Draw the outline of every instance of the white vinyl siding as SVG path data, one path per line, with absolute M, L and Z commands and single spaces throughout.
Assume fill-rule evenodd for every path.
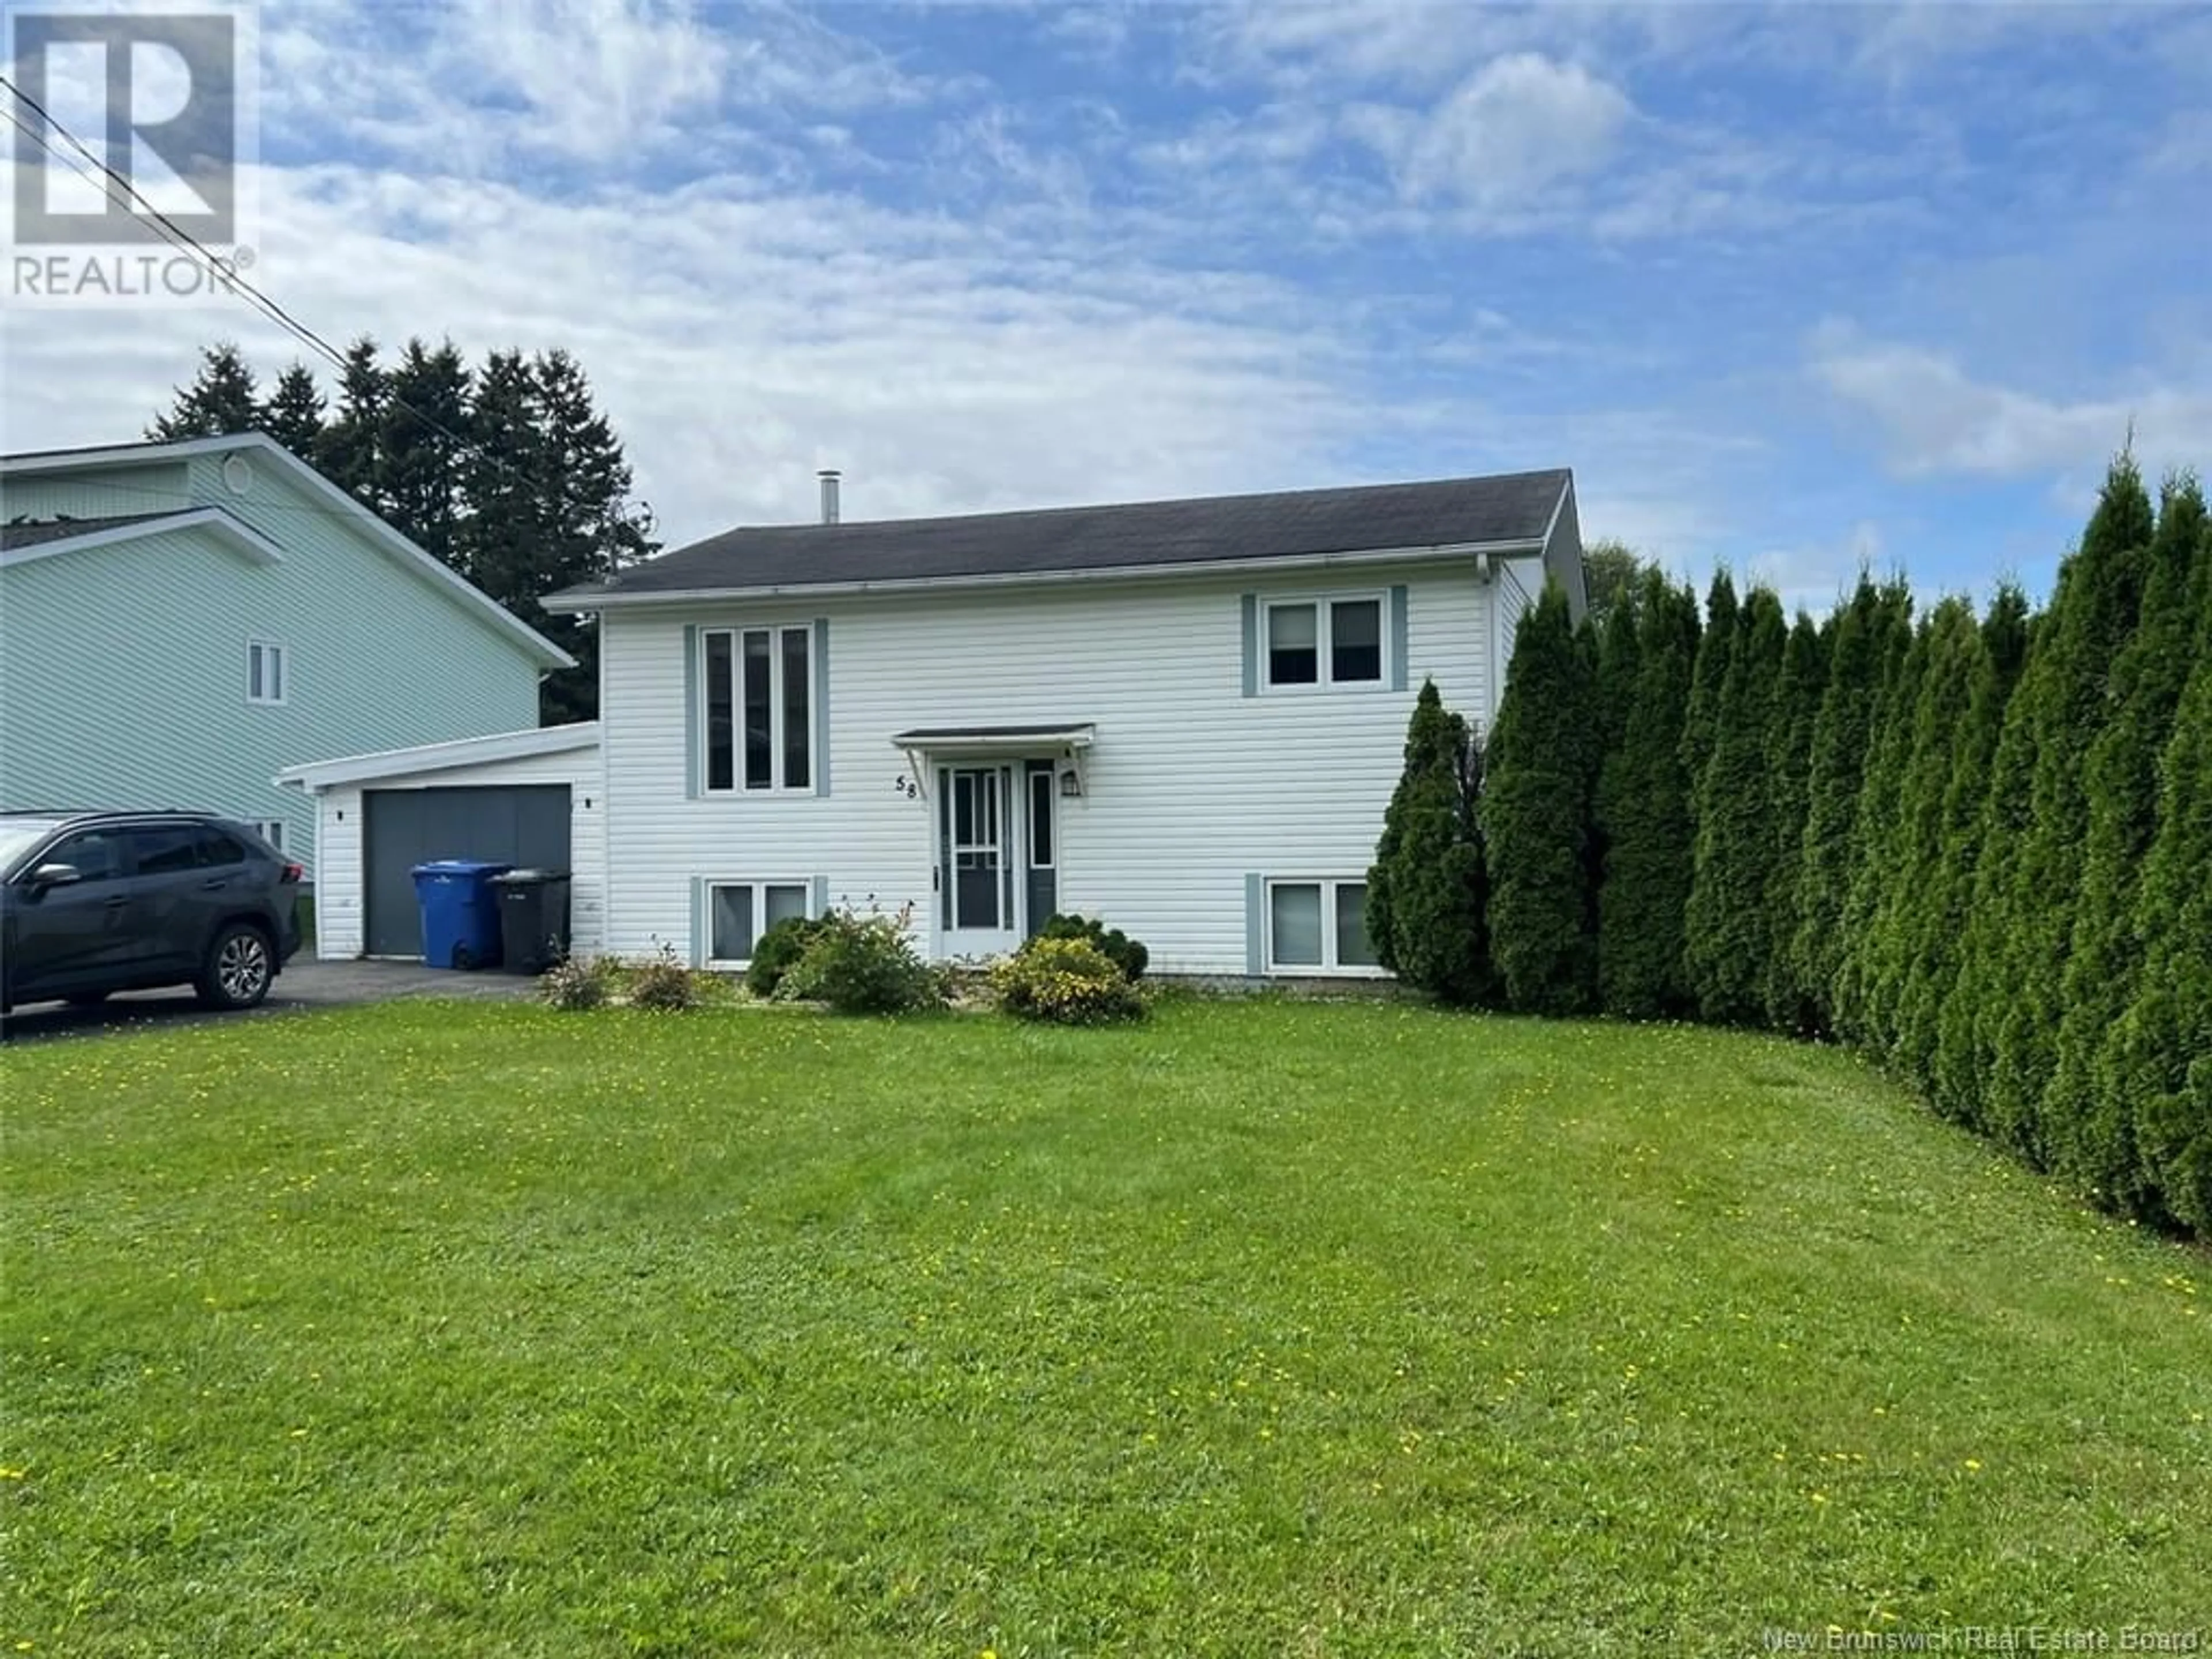
M 821 872 L 827 903 L 911 912 L 917 945 L 936 949 L 935 793 L 921 793 L 891 735 L 908 728 L 1088 722 L 1097 726 L 1079 798 L 1061 797 L 1054 848 L 1057 909 L 1092 913 L 1147 943 L 1160 973 L 1243 975 L 1249 969 L 1247 872 L 1363 872 L 1371 861 L 1384 811 L 1401 770 L 1406 729 L 1422 679 L 1433 676 L 1447 702 L 1486 728 L 1495 707 L 1492 593 L 1468 564 L 1437 562 L 1378 568 L 1372 586 L 1324 597 L 1353 599 L 1404 585 L 1404 690 L 1336 697 L 1246 696 L 1243 617 L 1273 599 L 1315 598 L 1310 577 L 1269 587 L 1265 574 L 841 599 L 829 614 L 836 644 L 815 762 L 835 780 L 827 794 L 784 799 L 766 814 L 739 790 L 719 796 L 688 787 L 699 768 L 686 717 L 686 631 L 796 626 L 822 614 L 823 601 L 610 612 L 600 622 L 607 821 L 609 947 L 629 955 L 690 939 L 695 872 Z M 1386 611 L 1384 654 L 1396 651 Z

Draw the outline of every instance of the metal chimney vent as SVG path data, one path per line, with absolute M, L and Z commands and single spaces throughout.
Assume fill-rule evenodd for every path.
M 840 522 L 840 471 L 834 469 L 823 469 L 818 473 L 820 489 L 820 522 L 825 525 L 834 525 Z

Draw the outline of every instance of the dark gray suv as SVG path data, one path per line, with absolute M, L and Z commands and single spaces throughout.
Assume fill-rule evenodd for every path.
M 234 1010 L 258 1004 L 301 941 L 295 904 L 303 871 L 242 824 L 203 813 L 165 812 L 0 813 L 0 1015 L 20 1004 L 59 1000 L 87 1005 L 120 991 L 191 983 L 208 1006 Z

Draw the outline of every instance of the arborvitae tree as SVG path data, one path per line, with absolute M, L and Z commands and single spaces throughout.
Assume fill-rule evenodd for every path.
M 1454 1005 L 1478 1005 L 1492 1000 L 1495 989 L 1486 934 L 1487 877 L 1478 817 L 1484 768 L 1481 750 L 1462 716 L 1445 708 L 1434 684 L 1425 683 L 1409 724 L 1403 773 L 1389 806 L 1374 866 L 1368 872 L 1364 921 L 1380 962 L 1405 981 Z
M 1899 1012 L 1898 1066 L 1928 1091 L 1939 1111 L 1963 1115 L 1937 1073 L 1938 1044 L 1944 1006 L 1961 973 L 1990 768 L 2008 705 L 2027 652 L 2028 605 L 2021 588 L 2008 580 L 2001 586 L 1970 649 L 1966 709 L 1950 731 L 1930 740 L 1946 744 L 1938 825 L 1931 850 L 1923 853 L 1917 881 L 1908 883 L 1899 902 L 1905 977 Z M 1923 781 L 1908 786 L 1917 794 Z
M 1703 628 L 1685 720 L 1681 752 L 1683 766 L 1694 799 L 1713 747 L 1718 705 L 1731 654 L 1736 641 L 1739 604 L 1732 577 L 1725 568 L 1716 572 L 1706 597 Z
M 202 350 L 199 368 L 191 385 L 176 390 L 174 403 L 167 413 L 157 415 L 146 434 L 152 440 L 170 441 L 228 434 L 253 430 L 260 424 L 262 411 L 254 374 L 236 343 L 223 340 Z
M 2169 744 L 2175 714 L 2192 662 L 2198 583 L 2210 579 L 2197 565 L 2208 520 L 2204 500 L 2193 477 L 2167 481 L 2148 557 L 2138 626 L 2111 671 L 2109 720 L 2088 750 L 2083 770 L 2089 817 L 2070 944 L 2062 978 L 2057 1068 L 2039 1109 L 2057 1169 L 2075 1184 L 2124 1212 L 2142 1212 L 2130 1101 L 2097 1087 L 2097 1061 L 2110 1027 L 2135 1001 L 2143 966 L 2136 902 L 2142 866 L 2157 831 L 2160 804 L 2158 763 Z
M 1921 908 L 1936 896 L 1946 857 L 1945 801 L 1960 734 L 1968 722 L 1984 646 L 1971 601 L 1954 596 L 1942 600 L 1920 629 L 1904 678 L 1913 692 L 1908 701 L 1901 692 L 1890 729 L 1899 734 L 1887 757 L 1878 752 L 1874 765 L 1896 767 L 1896 783 L 1878 828 L 1867 824 L 1855 896 L 1865 908 L 1853 950 L 1870 1039 L 1885 1060 L 1902 1058 L 1906 992 L 1914 952 L 1927 942 Z
M 2030 827 L 2035 755 L 2033 726 L 2026 711 L 2030 684 L 2049 646 L 2050 614 L 2046 610 L 2031 622 L 2021 672 L 2005 706 L 1974 837 L 1978 852 L 1956 977 L 1942 1000 L 1935 1066 L 1937 1109 L 1987 1133 L 1994 1131 L 1989 1108 L 1998 1028 L 2005 1005 L 2003 980 L 2008 918 L 2007 902 L 2021 841 Z
M 470 421 L 471 375 L 450 340 L 433 349 L 411 338 L 387 380 L 388 398 L 378 437 L 378 481 L 384 517 L 442 563 L 460 570 L 456 536 L 460 508 L 458 472 Z
M 1884 602 L 1869 574 L 1862 572 L 1856 591 L 1836 620 L 1829 669 L 1808 759 L 1807 814 L 1799 883 L 1797 932 L 1790 949 L 1796 980 L 1809 1000 L 1814 1030 L 1832 1029 L 1834 981 L 1841 959 L 1843 913 L 1855 859 L 1855 834 L 1862 781 L 1889 635 Z
M 1800 879 L 1808 800 L 1808 782 L 1813 735 L 1827 679 L 1831 629 L 1800 611 L 1786 646 L 1767 732 L 1766 764 L 1771 846 L 1764 916 L 1768 931 L 1763 1000 L 1767 1024 L 1786 1033 L 1806 1033 L 1813 1029 L 1817 1006 L 1797 977 L 1793 951 L 1799 920 Z
M 304 364 L 295 361 L 283 370 L 260 414 L 260 428 L 295 455 L 313 465 L 324 428 L 325 401 L 312 372 Z
M 1655 569 L 1645 572 L 1637 599 L 1637 675 L 1623 731 L 1601 765 L 1597 812 L 1607 847 L 1599 900 L 1598 952 L 1601 1002 L 1607 1011 L 1635 1019 L 1685 1015 L 1694 1006 L 1685 974 L 1683 929 L 1692 872 L 1693 825 L 1689 781 L 1683 769 L 1681 739 L 1701 628 L 1695 596 Z
M 2098 1097 L 2126 1103 L 2137 1167 L 2128 1189 L 2140 1212 L 2175 1218 L 2203 1237 L 2212 1237 L 2212 532 L 2198 543 L 2197 623 L 2191 670 L 2161 763 L 2158 826 L 2136 896 L 2135 915 L 2143 958 L 2132 1005 L 2108 1033 L 2095 1069 Z
M 378 345 L 372 337 L 362 336 L 349 345 L 341 377 L 336 410 L 325 423 L 315 447 L 313 460 L 325 477 L 380 513 L 386 504 L 380 483 L 380 436 L 389 401 L 387 374 L 379 362 Z
M 1689 979 L 1704 1018 L 1721 1024 L 1753 1024 L 1763 1017 L 1771 933 L 1765 906 L 1774 853 L 1766 758 L 1773 708 L 1786 653 L 1789 629 L 1781 604 L 1771 590 L 1762 586 L 1753 589 L 1735 621 L 1737 637 L 1721 688 L 1711 756 L 1697 787 L 1692 884 L 1686 916 L 1686 956 Z
M 1591 816 L 1598 767 L 1594 653 L 1587 631 L 1575 629 L 1564 592 L 1549 584 L 1543 597 L 1519 624 L 1496 727 L 1487 746 L 1489 771 L 1481 817 L 1491 887 L 1490 921 L 1492 955 L 1510 1006 L 1528 1012 L 1566 1014 L 1588 1009 L 1594 999 L 1595 958 L 1589 854 Z
M 2152 505 L 2131 456 L 2115 460 L 2080 547 L 2062 568 L 2047 623 L 2049 642 L 2032 663 L 2013 710 L 2027 726 L 2033 763 L 2030 777 L 2030 820 L 2009 869 L 2002 903 L 2002 973 L 1989 988 L 2000 996 L 1987 1107 L 1996 1128 L 2040 1167 L 2047 1167 L 2052 1149 L 2039 1115 L 2043 1095 L 2055 1069 L 2064 957 L 2069 942 L 2089 813 L 2082 768 L 2110 714 L 2112 671 L 2133 635 L 2138 614 L 2146 551 L 2155 526 Z
M 1919 679 L 1926 665 L 1927 633 L 1911 627 L 1911 592 L 1901 580 L 1885 586 L 1881 593 L 1885 627 L 1881 683 L 1869 729 L 1869 745 L 1850 841 L 1851 863 L 1844 906 L 1832 1008 L 1837 1029 L 1846 1040 L 1885 1054 L 1892 1037 L 1893 1006 L 1877 1003 L 1875 933 L 1881 904 L 1908 851 L 1900 842 L 1901 784 L 1910 757 Z

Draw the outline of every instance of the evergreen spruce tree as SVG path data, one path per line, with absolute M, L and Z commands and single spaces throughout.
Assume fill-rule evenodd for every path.
M 2077 1186 L 2124 1212 L 2142 1213 L 2148 1195 L 2139 1191 L 2130 1101 L 2097 1086 L 2097 1061 L 2109 1029 L 2135 1001 L 2143 965 L 2136 904 L 2142 866 L 2158 830 L 2160 801 L 2159 762 L 2169 745 L 2176 711 L 2190 672 L 2197 625 L 2197 588 L 2208 577 L 2197 562 L 2208 521 L 2205 501 L 2193 478 L 2167 481 L 2147 559 L 2138 626 L 2111 670 L 2109 718 L 2087 753 L 2082 773 L 2088 808 L 2088 833 L 2081 848 L 2080 890 L 2061 984 L 2057 1069 L 2039 1108 L 2057 1170 Z
M 1855 862 L 1855 834 L 1864 771 L 1889 635 L 1884 600 L 1868 574 L 1862 571 L 1856 590 L 1836 619 L 1827 684 L 1814 726 L 1808 770 L 1808 802 L 1797 902 L 1797 931 L 1791 946 L 1792 970 L 1808 1002 L 1813 1030 L 1822 1033 L 1833 1028 L 1833 994 L 1841 957 L 1843 915 Z
M 1606 1011 L 1636 1019 L 1686 1015 L 1694 1006 L 1685 973 L 1683 930 L 1692 873 L 1693 819 L 1681 741 L 1701 629 L 1696 596 L 1652 568 L 1641 580 L 1635 605 L 1638 622 L 1637 674 L 1620 738 L 1601 763 L 1598 812 L 1607 844 L 1599 902 L 1598 951 L 1601 1003 Z
M 191 386 L 177 389 L 171 410 L 155 417 L 146 434 L 154 441 L 171 441 L 228 434 L 254 430 L 260 425 L 262 411 L 253 371 L 236 343 L 223 341 L 203 349 L 198 369 Z
M 364 335 L 353 342 L 345 355 L 335 411 L 329 416 L 316 443 L 313 459 L 325 477 L 380 514 L 386 504 L 380 483 L 380 440 L 389 400 L 387 376 L 379 360 L 379 349 L 374 338 Z
M 1717 709 L 1730 657 L 1738 636 L 1739 602 L 1731 575 L 1725 568 L 1717 572 L 1708 589 L 1698 653 L 1695 664 L 1683 732 L 1681 758 L 1693 800 L 1710 758 L 1717 731 Z
M 1961 973 L 1991 765 L 2008 704 L 2027 653 L 2029 629 L 2028 603 L 2016 583 L 2002 584 L 1970 650 L 1966 710 L 1948 732 L 1938 823 L 1932 853 L 1923 854 L 1917 882 L 1899 898 L 1905 981 L 1899 1016 L 1898 1064 L 1948 1115 L 1963 1115 L 1938 1076 L 1937 1053 L 1944 1006 Z M 1938 692 L 1938 703 L 1948 707 L 1948 693 Z M 1929 739 L 1930 746 L 1944 738 L 1940 732 Z M 1924 778 L 1911 787 L 1917 791 L 1927 787 Z
M 1907 988 L 1914 953 L 1928 943 L 1920 908 L 1936 897 L 1946 858 L 1945 803 L 1960 736 L 1969 720 L 1984 647 L 1971 601 L 1954 596 L 1941 601 L 1917 636 L 1905 678 L 1913 694 L 1894 711 L 1896 785 L 1879 830 L 1869 825 L 1862 849 L 1861 886 L 1854 888 L 1865 908 L 1861 936 L 1853 944 L 1871 1042 L 1885 1060 L 1902 1061 Z
M 1703 1018 L 1718 1024 L 1753 1024 L 1763 1018 L 1771 933 L 1766 906 L 1774 848 L 1766 759 L 1775 699 L 1781 683 L 1790 629 L 1779 599 L 1770 588 L 1753 587 L 1735 621 L 1736 639 L 1718 697 L 1711 750 L 1697 789 L 1692 883 L 1686 915 L 1686 957 L 1689 980 Z
M 517 612 L 578 657 L 578 667 L 548 676 L 542 691 L 542 718 L 550 723 L 592 718 L 596 713 L 598 632 L 578 617 L 550 616 L 537 601 L 544 595 L 567 586 L 605 580 L 655 551 L 645 518 L 632 500 L 633 475 L 618 437 L 596 404 L 587 377 L 574 356 L 558 350 L 535 357 L 532 368 L 540 417 L 539 456 L 544 471 L 546 538 L 532 567 L 533 592 L 512 602 Z
M 537 570 L 551 530 L 550 495 L 553 487 L 535 375 L 520 351 L 491 351 L 476 376 L 466 436 L 472 446 L 457 458 L 462 514 L 455 530 L 456 565 L 481 589 L 525 619 L 552 585 L 541 581 Z
M 418 339 L 410 339 L 386 380 L 387 396 L 378 434 L 377 486 L 386 520 L 443 563 L 465 575 L 456 537 L 460 513 L 459 464 L 470 422 L 471 376 L 456 348 L 447 340 L 433 350 Z
M 1997 991 L 1988 1109 L 1997 1130 L 2039 1167 L 2048 1167 L 2053 1149 L 2040 1115 L 2043 1095 L 2055 1070 L 2064 955 L 2069 943 L 2090 815 L 2083 767 L 2106 723 L 2111 705 L 2111 675 L 2136 629 L 2146 554 L 2155 526 L 2152 505 L 2130 455 L 2115 460 L 2081 544 L 2062 568 L 2047 623 L 2048 645 L 2033 662 L 2014 706 L 2030 727 L 2029 819 L 2007 874 Z
M 260 428 L 295 455 L 313 465 L 324 427 L 325 401 L 313 374 L 304 363 L 295 361 L 283 372 L 260 414 Z
M 2127 1113 L 2136 1165 L 2127 1189 L 2140 1212 L 2173 1218 L 2203 1237 L 2212 1237 L 2212 532 L 2198 546 L 2197 624 L 2191 668 L 2161 761 L 2158 828 L 2136 894 L 2135 917 L 2144 965 L 2135 977 L 2134 1001 L 2105 1038 L 2096 1065 L 2095 1094 Z
M 1765 759 L 1772 848 L 1763 913 L 1769 934 L 1762 998 L 1767 1024 L 1784 1033 L 1803 1034 L 1813 1030 L 1816 1006 L 1796 975 L 1793 950 L 1799 921 L 1800 878 L 1808 803 L 1808 783 L 1813 735 L 1827 679 L 1831 629 L 1800 611 L 1789 636 L 1768 726 Z
M 1589 848 L 1597 771 L 1595 666 L 1588 632 L 1573 626 L 1566 598 L 1556 585 L 1547 585 L 1544 596 L 1519 623 L 1506 687 L 1490 744 L 1481 819 L 1490 880 L 1490 948 L 1509 1004 L 1527 1012 L 1558 1014 L 1583 1011 L 1595 1000 L 1595 956 Z
M 1918 683 L 1926 664 L 1927 630 L 1912 629 L 1911 590 L 1899 579 L 1881 589 L 1882 645 L 1881 684 L 1869 726 L 1869 747 L 1850 838 L 1849 878 L 1843 906 L 1832 1003 L 1836 1029 L 1846 1040 L 1885 1054 L 1893 1036 L 1893 1008 L 1877 1002 L 1875 934 L 1881 901 L 1906 853 L 1900 831 L 1901 785 L 1910 758 Z
M 1379 961 L 1406 982 L 1455 1005 L 1478 1005 L 1492 1000 L 1495 988 L 1486 934 L 1487 877 L 1478 818 L 1482 782 L 1482 752 L 1462 717 L 1445 708 L 1434 684 L 1425 683 L 1408 726 L 1403 774 L 1386 811 L 1384 829 L 1367 880 L 1364 921 Z

